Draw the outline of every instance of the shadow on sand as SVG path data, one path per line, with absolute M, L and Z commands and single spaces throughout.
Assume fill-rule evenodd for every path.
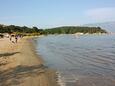
M 21 52 L 14 52 L 10 53 L 6 53 L 0 54 L 0 58 L 1 58 L 0 62 L 0 66 L 1 66 L 5 65 L 9 63 L 6 59 L 10 57 L 8 56 L 11 56 L 19 53 Z
M 11 53 L 6 53 L 0 54 L 0 57 L 9 56 L 15 55 L 16 54 L 21 52 L 13 52 Z
M 22 78 L 23 80 L 25 77 L 29 77 L 32 76 L 30 77 L 38 76 L 40 74 L 45 72 L 47 68 L 43 65 L 41 64 L 42 65 L 28 66 L 18 66 L 14 68 L 8 70 L 2 71 L 0 71 L 0 86 L 12 86 L 16 85 L 20 86 L 21 82 L 22 84 L 23 82 Z

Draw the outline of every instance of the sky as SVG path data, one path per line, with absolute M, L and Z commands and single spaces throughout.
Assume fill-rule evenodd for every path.
M 27 26 L 31 27 L 36 26 L 40 28 L 47 28 L 61 26 L 72 26 L 72 25 L 76 26 L 86 24 L 94 23 L 111 21 L 115 21 L 115 0 L 0 0 L 0 24 L 12 25 Z

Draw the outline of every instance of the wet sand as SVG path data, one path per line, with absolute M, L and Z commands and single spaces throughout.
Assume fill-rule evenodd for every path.
M 37 55 L 36 54 L 34 48 L 32 44 L 32 39 L 28 38 L 24 38 L 19 40 L 18 43 L 11 43 L 8 38 L 3 38 L 5 39 L 0 39 L 0 86 L 57 86 L 56 83 L 55 76 L 55 72 L 49 69 L 43 65 L 43 62 L 41 58 Z

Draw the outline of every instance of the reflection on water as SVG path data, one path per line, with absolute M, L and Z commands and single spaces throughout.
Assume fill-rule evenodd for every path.
M 115 36 L 111 35 L 103 35 L 99 36 L 93 35 L 76 37 L 72 35 L 60 35 L 56 36 L 50 35 L 51 36 L 47 36 L 36 39 L 37 43 L 37 50 L 39 53 L 41 55 L 48 66 L 59 71 L 62 79 L 66 84 L 66 86 L 115 86 Z

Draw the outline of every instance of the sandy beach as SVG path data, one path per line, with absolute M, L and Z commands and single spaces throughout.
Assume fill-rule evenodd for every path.
M 43 65 L 43 62 L 41 58 L 37 55 L 36 54 L 34 48 L 32 44 L 32 39 L 28 38 L 24 38 L 19 40 L 18 43 L 11 43 L 8 38 L 2 38 L 4 39 L 0 39 L 0 86 L 57 86 L 56 83 L 55 76 L 55 72 L 49 69 Z

